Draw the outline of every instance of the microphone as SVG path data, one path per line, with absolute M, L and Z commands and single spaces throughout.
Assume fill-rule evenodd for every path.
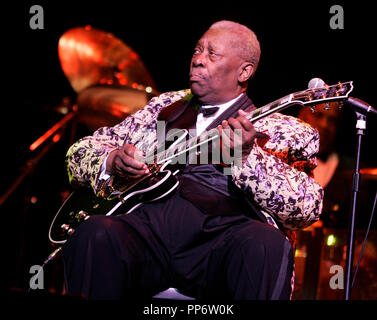
M 349 105 L 353 110 L 364 115 L 370 114 L 374 114 L 377 115 L 377 110 L 365 102 L 357 98 L 352 97 L 348 97 L 348 98 L 345 102 L 345 104 Z M 314 78 L 309 81 L 308 86 L 309 89 L 316 88 L 324 87 L 327 85 L 326 84 L 322 79 L 318 78 Z
M 374 114 L 377 115 L 377 110 L 365 102 L 357 98 L 349 97 L 347 98 L 346 104 L 350 106 L 350 107 L 354 109 L 354 111 L 358 112 L 364 115 L 370 114 Z
M 326 86 L 326 84 L 322 79 L 318 78 L 314 78 L 310 80 L 308 84 L 308 88 L 310 89 L 324 87 Z

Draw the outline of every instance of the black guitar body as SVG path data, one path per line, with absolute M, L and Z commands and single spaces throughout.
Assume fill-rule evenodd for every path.
M 170 170 L 153 173 L 137 182 L 124 193 L 114 194 L 107 198 L 101 198 L 96 196 L 90 188 L 84 188 L 75 190 L 65 201 L 55 216 L 49 230 L 49 238 L 52 243 L 59 244 L 63 244 L 67 239 L 82 222 L 94 215 L 112 215 L 127 214 L 131 212 L 142 204 L 159 200 L 169 195 L 178 185 L 178 181 L 175 175 L 174 176 Z

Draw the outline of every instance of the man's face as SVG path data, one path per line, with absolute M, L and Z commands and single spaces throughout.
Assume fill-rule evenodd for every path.
M 242 61 L 237 54 L 237 52 L 232 46 L 232 33 L 222 30 L 208 30 L 198 42 L 195 48 L 190 67 L 190 85 L 192 92 L 202 104 L 219 104 L 224 103 L 236 97 L 240 94 L 239 88 L 238 78 Z

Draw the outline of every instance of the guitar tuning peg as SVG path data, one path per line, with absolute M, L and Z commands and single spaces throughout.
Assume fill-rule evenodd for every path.
M 324 110 L 328 111 L 329 109 L 330 111 L 330 104 L 329 103 L 325 103 L 324 106 Z
M 338 104 L 338 108 L 341 109 L 343 108 L 344 104 L 343 100 L 342 102 L 341 100 Z
M 313 114 L 316 110 L 315 106 L 311 106 L 310 109 L 310 110 Z

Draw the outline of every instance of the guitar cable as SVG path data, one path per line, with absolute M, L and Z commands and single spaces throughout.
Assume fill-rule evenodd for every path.
M 62 246 L 56 249 L 45 259 L 43 263 L 39 269 L 37 273 L 34 277 L 37 278 L 46 265 L 54 259 L 55 259 L 59 252 L 60 253 L 62 249 Z M 32 291 L 31 290 L 30 283 L 29 285 L 28 292 Z

